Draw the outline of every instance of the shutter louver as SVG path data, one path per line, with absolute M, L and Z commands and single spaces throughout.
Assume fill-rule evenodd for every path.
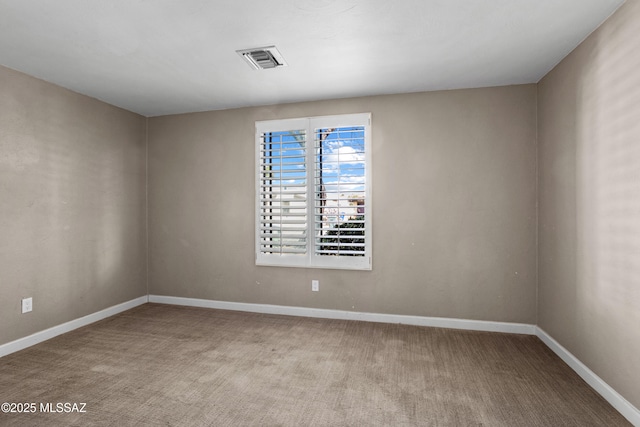
M 259 213 L 259 230 L 260 252 L 264 254 L 307 254 L 307 195 L 306 138 L 304 129 L 292 131 L 265 132 L 261 136 L 260 150 Z
M 365 196 L 366 184 L 365 131 L 363 125 L 337 128 L 315 129 L 315 148 L 315 204 L 315 254 L 323 256 L 364 256 L 366 235 L 365 220 L 367 214 L 366 209 Z

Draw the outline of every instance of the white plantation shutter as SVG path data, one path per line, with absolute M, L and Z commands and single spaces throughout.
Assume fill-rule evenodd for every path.
M 371 174 L 370 131 L 370 114 L 350 115 L 256 122 L 257 170 L 256 261 L 258 265 L 359 269 L 371 269 L 371 215 L 370 178 Z
M 305 129 L 300 127 L 305 122 L 285 121 L 278 127 L 267 127 L 258 129 L 258 182 L 257 225 L 258 259 L 271 258 L 281 261 L 302 265 L 306 264 L 308 232 L 308 202 L 307 193 L 308 189 L 307 172 L 307 134 Z

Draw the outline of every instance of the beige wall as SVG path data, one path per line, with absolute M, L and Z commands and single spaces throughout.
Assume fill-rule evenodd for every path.
M 636 407 L 640 406 L 640 56 L 640 1 L 628 2 L 610 19 L 539 83 L 539 89 L 539 325 Z
M 149 174 L 150 294 L 242 302 L 272 304 L 370 312 L 536 323 L 536 85 L 508 87 L 383 96 L 167 116 L 149 119 Z M 266 267 L 254 266 L 254 121 L 259 120 L 347 113 L 371 112 L 373 125 L 373 187 L 374 255 L 372 272 Z M 320 279 L 320 292 L 311 292 L 310 280 Z
M 7 342 L 146 294 L 145 118 L 0 66 L 0 344 Z M 34 312 L 22 315 L 20 302 L 22 297 L 33 297 Z

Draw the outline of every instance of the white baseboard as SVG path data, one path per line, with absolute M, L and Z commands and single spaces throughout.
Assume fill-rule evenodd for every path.
M 10 354 L 71 331 L 130 309 L 148 302 L 148 296 L 144 296 L 116 305 L 68 322 L 61 324 L 5 344 L 0 345 L 0 357 Z
M 629 421 L 636 427 L 640 427 L 640 411 L 612 388 L 571 353 L 543 330 L 539 327 L 536 327 L 536 335 L 555 353 L 566 363 L 586 382 L 605 399 Z
M 149 295 L 149 302 L 177 305 L 260 313 L 346 320 L 352 320 L 383 323 L 390 323 L 444 328 L 496 332 L 535 335 L 536 331 L 535 325 L 515 323 L 429 317 L 371 313 L 287 306 L 232 302 L 153 295 Z

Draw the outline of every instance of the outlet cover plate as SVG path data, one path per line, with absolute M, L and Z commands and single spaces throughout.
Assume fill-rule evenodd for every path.
M 32 311 L 32 307 L 33 303 L 32 301 L 32 297 L 28 297 L 30 298 L 23 298 L 22 301 L 22 313 L 27 313 Z

